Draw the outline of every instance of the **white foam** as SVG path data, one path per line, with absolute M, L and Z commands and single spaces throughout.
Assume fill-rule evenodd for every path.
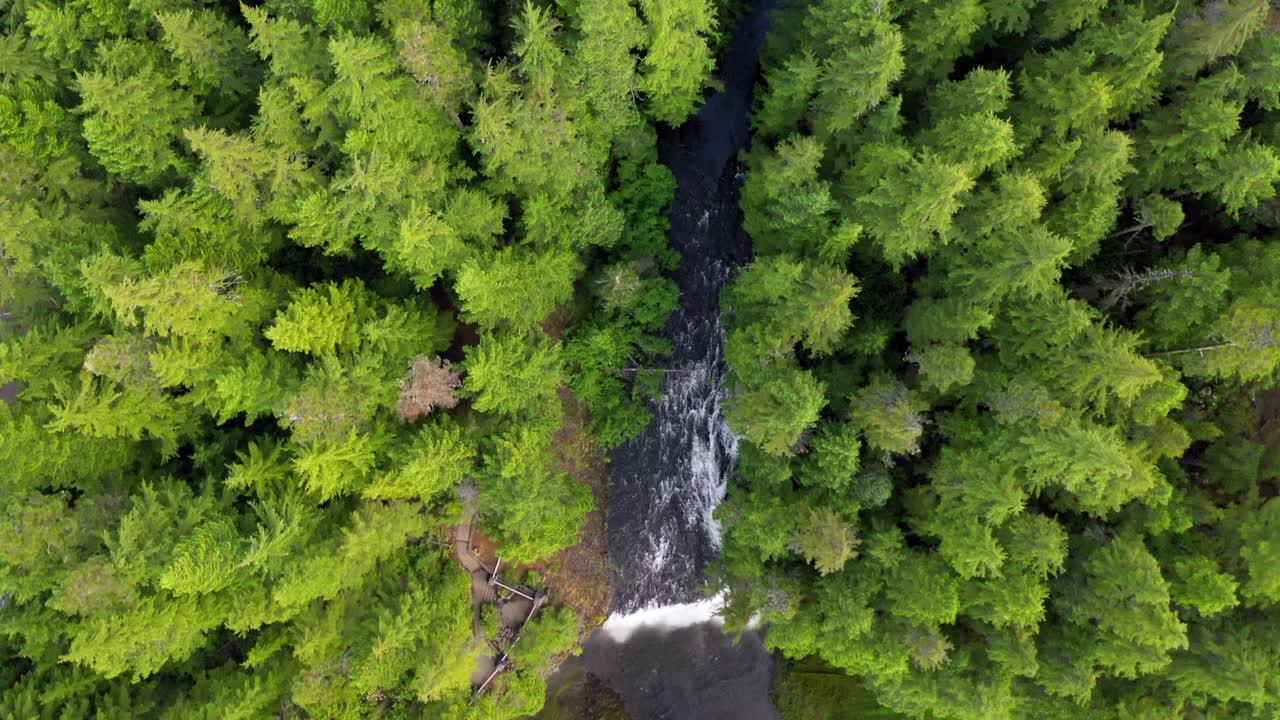
M 673 548 L 669 538 L 661 536 L 656 539 L 656 542 L 651 540 L 650 547 L 650 552 L 647 558 L 648 570 L 651 574 L 657 575 L 663 571 L 671 561 L 673 554 Z
M 696 602 L 647 608 L 624 615 L 613 614 L 601 625 L 601 630 L 610 637 L 619 642 L 624 642 L 638 630 L 649 628 L 666 630 L 682 628 L 710 622 L 719 625 L 723 625 L 723 619 L 719 613 L 724 608 L 725 600 L 723 593 L 710 598 Z

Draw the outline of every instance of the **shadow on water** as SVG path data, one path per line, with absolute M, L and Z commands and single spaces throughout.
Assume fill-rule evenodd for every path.
M 673 629 L 641 628 L 621 642 L 600 631 L 587 640 L 583 654 L 565 663 L 549 681 L 547 702 L 539 720 L 780 720 L 771 698 L 773 667 L 757 633 L 746 632 L 737 644 L 713 622 Z

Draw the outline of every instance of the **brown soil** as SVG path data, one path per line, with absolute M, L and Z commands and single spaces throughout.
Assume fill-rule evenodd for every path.
M 568 387 L 562 386 L 558 392 L 564 415 L 563 426 L 555 436 L 554 450 L 559 468 L 592 489 L 593 507 L 580 534 L 579 543 L 563 550 L 552 558 L 527 568 L 536 570 L 547 582 L 555 602 L 576 608 L 584 619 L 584 635 L 589 633 L 608 616 L 612 599 L 611 572 L 608 555 L 605 515 L 607 504 L 608 477 L 603 450 L 589 432 L 590 417 L 586 406 L 573 396 Z M 568 325 L 573 322 L 575 309 L 571 306 L 559 306 L 543 323 L 543 330 L 554 339 L 560 339 Z
M 555 437 L 555 450 L 559 468 L 590 487 L 593 495 L 593 510 L 589 513 L 578 544 L 565 549 L 552 558 L 533 567 L 546 579 L 556 602 L 578 609 L 590 630 L 603 621 L 609 612 L 611 599 L 610 572 L 604 511 L 607 505 L 607 474 L 603 451 L 586 429 L 590 419 L 586 407 L 573 396 L 568 388 L 562 387 L 558 393 L 564 409 L 564 425 Z
M 478 519 L 477 524 L 473 526 L 471 541 L 472 550 L 486 568 L 494 569 L 499 556 L 499 546 L 478 524 Z M 497 568 L 500 577 L 505 577 L 507 568 L 505 566 Z

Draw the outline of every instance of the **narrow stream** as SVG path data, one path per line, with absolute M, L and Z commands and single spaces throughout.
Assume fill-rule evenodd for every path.
M 551 681 L 544 718 L 616 717 L 601 708 L 622 705 L 633 720 L 778 720 L 770 695 L 774 663 L 755 632 L 746 633 L 737 643 L 723 632 L 715 616 L 717 601 L 702 595 L 705 565 L 719 551 L 719 528 L 711 513 L 723 498 L 737 459 L 737 440 L 722 416 L 725 367 L 719 296 L 731 274 L 750 259 L 751 244 L 743 229 L 739 198 L 744 175 L 736 157 L 749 141 L 749 113 L 772 0 L 758 0 L 741 22 L 720 61 L 718 77 L 724 88 L 708 98 L 697 114 L 679 128 L 661 130 L 658 153 L 677 179 L 669 237 L 683 259 L 674 275 L 682 298 L 666 329 L 674 344 L 662 397 L 653 422 L 640 437 L 610 453 L 611 487 L 607 514 L 609 553 L 617 571 L 614 581 L 614 615 L 586 642 L 583 655 L 568 662 Z

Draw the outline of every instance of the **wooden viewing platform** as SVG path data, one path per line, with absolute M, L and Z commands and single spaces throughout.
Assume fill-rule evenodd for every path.
M 528 614 L 522 623 L 520 631 L 504 651 L 502 655 L 498 660 L 493 670 L 474 692 L 469 704 L 473 704 L 478 697 L 488 686 L 493 679 L 504 670 L 509 668 L 512 664 L 509 658 L 509 650 L 519 642 L 523 629 L 546 600 L 546 596 L 538 593 Z

